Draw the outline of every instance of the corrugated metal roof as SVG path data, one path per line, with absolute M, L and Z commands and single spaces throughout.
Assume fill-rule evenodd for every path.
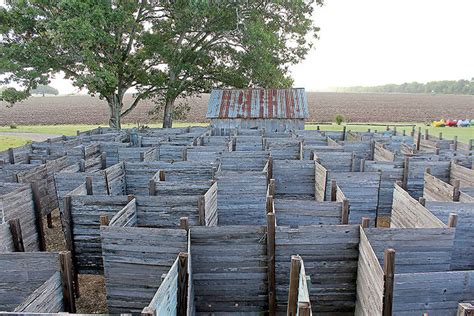
M 259 118 L 272 119 L 276 118 L 285 119 L 303 119 L 309 117 L 307 99 L 304 88 L 294 88 L 290 89 L 229 89 L 219 90 L 221 89 L 212 90 L 208 105 L 207 118 L 220 118 L 224 119 L 231 118 Z

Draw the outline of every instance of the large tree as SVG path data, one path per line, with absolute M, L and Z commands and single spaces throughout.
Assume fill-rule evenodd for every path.
M 155 113 L 163 112 L 163 127 L 171 127 L 173 115 L 182 112 L 183 104 L 176 104 L 176 100 L 182 100 L 191 95 L 209 91 L 213 87 L 287 87 L 293 84 L 288 72 L 288 67 L 301 61 L 312 46 L 317 30 L 311 16 L 316 5 L 322 5 L 322 0 L 291 0 L 256 1 L 240 0 L 225 1 L 185 0 L 169 1 L 147 0 L 14 0 L 6 7 L 0 9 L 0 67 L 4 85 L 13 82 L 21 85 L 22 89 L 17 91 L 10 89 L 2 95 L 2 100 L 13 103 L 28 97 L 31 90 L 40 84 L 47 84 L 51 77 L 61 72 L 77 86 L 107 101 L 110 113 L 109 126 L 120 128 L 120 120 L 136 107 L 141 100 L 152 98 L 156 102 Z M 123 104 L 124 95 L 131 91 L 135 96 L 131 104 Z

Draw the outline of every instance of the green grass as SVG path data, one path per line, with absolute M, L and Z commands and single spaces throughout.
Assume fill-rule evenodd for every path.
M 19 137 L 13 136 L 1 136 L 0 134 L 0 151 L 7 150 L 5 149 L 12 148 L 22 146 L 30 142 L 30 140 L 26 138 Z
M 105 124 L 101 125 L 92 125 L 81 124 L 77 125 L 18 125 L 16 129 L 12 129 L 8 126 L 0 126 L 0 132 L 30 133 L 52 134 L 56 134 L 70 136 L 76 135 L 77 130 L 84 131 L 94 129 L 100 127 L 109 127 Z M 207 126 L 209 123 L 196 123 L 174 122 L 173 127 L 201 126 Z M 132 128 L 138 125 L 130 123 L 128 124 L 123 124 L 122 127 L 125 128 Z M 162 127 L 161 123 L 157 123 L 153 124 L 148 124 L 147 126 L 155 128 Z
M 427 125 L 423 123 L 368 123 L 363 125 L 355 124 L 345 124 L 340 125 L 332 124 L 324 124 L 320 125 L 320 130 L 333 131 L 342 131 L 344 125 L 345 125 L 347 130 L 356 131 L 354 132 L 367 131 L 370 127 L 371 131 L 384 131 L 388 124 L 392 130 L 394 126 L 397 126 L 397 131 L 401 131 L 406 130 L 407 135 L 411 132 L 411 125 L 416 124 L 416 128 L 421 127 L 423 134 L 427 128 L 429 133 L 438 137 L 441 132 L 444 139 L 453 139 L 456 135 L 459 141 L 467 143 L 470 139 L 474 139 L 474 126 L 461 128 L 455 127 L 448 127 L 438 128 Z M 306 124 L 305 129 L 309 130 L 313 130 L 317 129 L 317 124 Z M 410 126 L 398 126 L 400 125 L 410 125 Z M 373 124 L 380 124 L 378 125 L 371 125 Z
M 8 126 L 0 126 L 0 132 L 33 133 L 66 135 L 69 136 L 76 135 L 76 130 L 85 131 L 99 127 L 101 125 L 30 125 L 26 126 L 18 125 L 16 129 L 12 129 Z M 423 134 L 426 127 L 428 129 L 430 134 L 438 135 L 441 131 L 443 133 L 443 137 L 447 139 L 451 139 L 455 136 L 458 136 L 458 141 L 467 142 L 471 139 L 474 139 L 474 127 L 464 128 L 449 128 L 451 127 L 438 128 L 427 126 L 422 123 L 417 123 L 416 127 L 422 127 Z M 343 125 L 346 125 L 347 130 L 358 131 L 367 131 L 368 129 L 381 131 L 385 130 L 387 124 L 392 128 L 397 125 L 411 125 L 414 123 L 368 123 L 363 125 L 345 124 L 341 125 L 331 124 L 320 124 L 320 130 L 341 131 Z M 175 127 L 200 126 L 207 126 L 209 123 L 194 123 L 176 122 L 172 125 Z M 312 130 L 316 129 L 317 124 L 309 123 L 304 127 L 308 130 Z M 401 132 L 404 128 L 408 134 L 411 130 L 410 126 L 398 126 L 397 129 Z M 129 128 L 136 127 L 136 124 L 124 124 L 122 128 Z M 147 125 L 154 128 L 161 127 L 161 123 L 157 123 L 153 124 Z M 28 139 L 26 135 L 25 139 L 18 138 L 17 142 L 24 142 Z M 1 148 L 5 147 L 3 139 L 1 139 Z M 375 126 L 371 124 L 380 124 L 380 126 Z M 107 127 L 104 123 L 101 127 Z

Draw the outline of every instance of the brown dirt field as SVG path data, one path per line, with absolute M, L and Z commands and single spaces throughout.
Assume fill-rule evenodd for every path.
M 441 118 L 467 118 L 472 119 L 474 115 L 474 95 L 435 95 L 413 94 L 369 94 L 347 93 L 317 93 L 309 92 L 308 96 L 310 115 L 309 121 L 318 122 L 326 122 L 333 121 L 335 114 L 342 114 L 350 122 L 423 122 Z M 25 125 L 50 124 L 102 124 L 107 122 L 108 116 L 108 109 L 105 102 L 89 96 L 61 96 L 57 97 L 33 97 L 8 109 L 4 103 L 0 101 L 0 125 L 6 125 L 13 123 Z M 187 117 L 186 122 L 206 122 L 205 114 L 207 109 L 208 95 L 204 95 L 200 98 L 192 98 L 189 102 L 191 109 Z M 123 122 L 138 123 L 149 123 L 155 121 L 147 114 L 154 104 L 150 101 L 143 101 L 130 115 L 125 118 Z M 126 104 L 130 103 L 131 96 L 126 96 Z
M 95 313 L 100 313 L 104 314 L 108 312 L 106 301 L 105 279 L 102 275 L 83 275 L 79 275 L 80 294 L 81 294 L 80 298 L 76 299 L 76 303 L 77 313 L 82 313 L 86 314 Z M 46 238 L 47 251 L 62 251 L 66 250 L 64 237 L 59 216 L 59 210 L 57 209 L 52 212 L 53 228 L 47 228 L 46 218 L 44 218 L 44 227 Z

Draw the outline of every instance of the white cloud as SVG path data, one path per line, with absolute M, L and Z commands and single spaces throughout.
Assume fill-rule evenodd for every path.
M 453 0 L 449 1 L 433 0 L 327 0 L 325 6 L 317 9 L 314 19 L 321 28 L 320 39 L 316 44 L 316 49 L 310 53 L 305 61 L 292 68 L 296 86 L 303 86 L 309 90 L 322 89 L 333 86 L 370 85 L 389 83 L 402 83 L 408 81 L 417 81 L 469 79 L 474 77 L 474 43 L 472 36 L 474 28 L 474 0 Z

